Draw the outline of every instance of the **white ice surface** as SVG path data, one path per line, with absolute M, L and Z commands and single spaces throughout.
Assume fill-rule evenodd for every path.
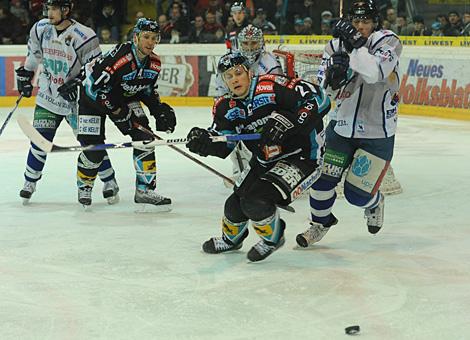
M 347 205 L 343 200 L 336 201 L 334 211 L 340 221 L 314 250 L 294 250 L 295 235 L 307 228 L 308 200 L 304 198 L 294 203 L 297 214 L 282 213 L 287 225 L 285 246 L 262 263 L 247 264 L 246 252 L 258 239 L 252 231 L 240 252 L 209 256 L 201 251 L 201 243 L 211 236 L 219 235 L 224 200 L 230 193 L 220 179 L 168 148 L 158 147 L 159 190 L 174 200 L 172 213 L 136 214 L 133 201 L 134 175 L 130 149 L 109 151 L 121 190 L 121 203 L 109 207 L 101 197 L 101 183 L 97 182 L 92 209 L 86 212 L 76 201 L 75 174 L 77 153 L 49 155 L 43 176 L 29 206 L 22 206 L 18 193 L 22 185 L 28 142 L 13 119 L 0 139 L 0 339 L 345 339 L 344 328 L 351 325 L 361 325 L 360 339 L 470 339 L 470 123 L 423 118 L 400 117 L 394 162 L 395 173 L 404 188 L 403 194 L 386 198 L 384 229 L 375 236 L 368 234 L 361 210 Z M 178 128 L 174 137 L 183 137 L 192 125 L 209 126 L 210 109 L 177 108 Z M 56 143 L 75 144 L 70 129 L 64 124 L 59 130 Z M 230 161 L 205 157 L 207 162 L 226 174 L 230 172 Z M 111 125 L 108 142 L 126 140 Z M 31 116 L 31 109 L 19 109 L 18 113 Z M 9 110 L 1 109 L 1 124 Z

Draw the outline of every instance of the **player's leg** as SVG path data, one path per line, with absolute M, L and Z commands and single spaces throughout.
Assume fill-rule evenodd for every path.
M 144 204 L 148 204 L 169 208 L 171 204 L 171 199 L 158 194 L 156 190 L 156 184 L 157 168 L 156 163 L 155 148 L 133 148 L 133 161 L 136 172 L 136 187 L 134 199 L 135 203 Z M 132 129 L 129 134 L 133 141 L 149 140 L 150 138 L 148 134 L 142 131 L 136 129 Z M 133 116 L 130 120 L 137 121 L 142 126 L 151 131 L 148 120 L 144 113 L 144 115 L 140 117 Z
M 332 213 L 332 209 L 337 196 L 335 189 L 341 179 L 343 173 L 351 162 L 355 149 L 355 145 L 351 144 L 351 139 L 345 138 L 339 135 L 333 130 L 336 122 L 331 120 L 326 130 L 326 151 L 324 157 L 324 162 L 320 179 L 313 184 L 309 191 L 310 196 L 309 200 L 310 206 L 311 218 L 310 225 L 307 230 L 302 233 L 297 235 L 296 240 L 297 244 L 302 247 L 307 247 L 321 240 L 332 226 L 338 222 L 336 218 Z
M 253 262 L 262 260 L 281 247 L 285 243 L 284 234 L 286 224 L 280 217 L 278 209 L 275 205 L 285 205 L 289 204 L 298 197 L 311 186 L 313 182 L 317 180 L 320 175 L 320 170 L 317 165 L 316 161 L 310 160 L 285 159 L 278 162 L 269 170 L 257 178 L 252 185 L 245 189 L 240 191 L 240 202 L 243 213 L 251 220 L 254 229 L 261 239 L 258 243 L 253 246 L 247 255 L 248 259 Z
M 344 191 L 345 198 L 348 202 L 365 210 L 365 215 L 369 232 L 373 234 L 377 233 L 381 228 L 383 224 L 384 212 L 384 197 L 379 189 L 381 182 L 384 177 L 393 155 L 394 140 L 394 136 L 381 139 L 363 139 L 359 140 L 359 144 L 360 148 L 355 152 L 354 158 L 345 180 Z
M 41 179 L 44 166 L 47 158 L 47 154 L 34 144 L 32 142 L 28 155 L 24 175 L 25 181 L 23 189 L 20 192 L 20 197 L 22 197 L 24 204 L 28 203 L 32 195 L 36 189 L 36 183 Z M 50 141 L 52 141 L 63 117 L 53 113 L 46 109 L 36 105 L 34 113 L 33 125 L 41 135 Z
M 115 178 L 115 172 L 113 168 L 107 152 L 105 150 L 105 155 L 103 160 L 100 165 L 98 171 L 98 176 L 103 183 L 103 197 L 107 200 L 108 204 L 115 204 L 119 202 L 119 187 Z M 68 123 L 72 129 L 76 137 L 78 133 L 78 115 L 77 113 L 78 109 L 78 105 L 72 108 L 71 112 L 66 118 Z
M 78 198 L 79 203 L 85 206 L 91 205 L 92 201 L 92 191 L 99 168 L 106 154 L 103 149 L 98 151 L 84 151 L 79 154 L 77 164 L 77 176 Z M 85 146 L 87 145 L 100 144 L 104 143 L 105 137 L 105 122 L 106 116 L 96 112 L 93 108 L 81 103 L 79 111 L 78 131 L 77 138 L 81 145 Z
M 233 192 L 232 195 L 226 200 L 224 210 L 224 215 L 222 219 L 222 236 L 218 237 L 213 237 L 204 243 L 202 247 L 204 252 L 214 254 L 241 249 L 243 241 L 248 235 L 248 219 L 246 215 L 244 215 L 240 206 L 240 197 Z

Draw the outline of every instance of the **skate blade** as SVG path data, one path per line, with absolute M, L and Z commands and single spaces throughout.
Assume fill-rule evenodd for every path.
M 134 211 L 137 213 L 158 213 L 169 212 L 173 209 L 172 208 L 171 204 L 161 205 L 156 205 L 143 203 L 139 203 L 136 210 Z
M 117 204 L 120 200 L 119 194 L 115 194 L 117 195 L 106 198 L 108 204 L 111 205 Z
M 25 206 L 29 205 L 30 203 L 30 198 L 22 198 L 22 205 Z

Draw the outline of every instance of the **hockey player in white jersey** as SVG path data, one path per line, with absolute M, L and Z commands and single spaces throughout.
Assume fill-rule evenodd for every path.
M 33 125 L 45 138 L 52 141 L 61 122 L 65 118 L 72 128 L 76 127 L 76 117 L 72 105 L 59 95 L 57 89 L 68 80 L 75 78 L 84 64 L 101 55 L 101 51 L 96 33 L 91 29 L 70 18 L 73 7 L 72 0 L 47 0 L 44 4 L 44 14 L 45 18 L 35 23 L 31 29 L 28 44 L 28 52 L 24 66 L 19 67 L 16 71 L 19 92 L 25 97 L 31 97 L 33 88 L 32 79 L 40 64 L 42 64 L 42 69 L 38 77 L 38 86 L 39 86 L 34 114 Z M 47 155 L 35 145 L 31 144 L 24 175 L 25 183 L 20 195 L 26 204 L 36 189 L 36 183 L 41 178 Z M 107 155 L 106 160 L 99 168 L 99 175 L 104 183 L 103 194 L 110 204 L 116 203 L 119 198 L 118 194 L 119 188 L 115 179 L 115 174 Z
M 268 74 L 283 74 L 282 68 L 276 56 L 265 49 L 264 37 L 261 29 L 250 24 L 241 30 L 238 36 L 238 41 L 239 51 L 248 61 L 250 69 L 254 76 Z M 232 162 L 233 179 L 236 181 L 244 169 L 246 169 L 251 158 L 251 153 L 241 141 L 230 155 Z M 219 72 L 216 79 L 217 93 L 219 97 L 229 92 L 229 90 Z
M 326 131 L 326 151 L 321 178 L 313 185 L 310 193 L 311 225 L 304 233 L 297 235 L 296 240 L 299 246 L 306 247 L 321 240 L 330 228 L 338 222 L 331 212 L 336 198 L 335 186 L 340 182 L 343 172 L 349 168 L 344 185 L 344 196 L 349 203 L 365 210 L 368 230 L 371 234 L 375 234 L 382 228 L 384 215 L 384 196 L 378 189 L 393 156 L 394 138 L 397 121 L 397 113 L 399 82 L 398 64 L 402 48 L 400 40 L 393 32 L 380 29 L 380 21 L 379 14 L 372 0 L 362 0 L 353 2 L 347 19 L 342 19 L 335 25 L 333 33 L 334 39 L 329 42 L 325 48 L 318 77 L 329 95 L 336 100 L 337 105 Z

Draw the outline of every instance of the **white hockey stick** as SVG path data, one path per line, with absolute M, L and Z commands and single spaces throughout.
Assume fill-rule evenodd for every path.
M 115 143 L 100 144 L 94 145 L 82 146 L 78 145 L 74 146 L 59 146 L 49 141 L 45 138 L 33 127 L 25 116 L 19 115 L 16 120 L 24 134 L 37 146 L 46 153 L 57 152 L 95 151 L 100 150 L 111 149 L 128 148 L 130 147 L 151 148 L 164 145 L 166 146 L 180 144 L 185 144 L 189 141 L 187 138 L 181 138 L 161 140 L 155 140 Z M 243 140 L 256 140 L 260 138 L 260 134 L 242 134 L 238 135 L 229 135 L 215 136 L 211 137 L 213 142 L 229 142 Z

